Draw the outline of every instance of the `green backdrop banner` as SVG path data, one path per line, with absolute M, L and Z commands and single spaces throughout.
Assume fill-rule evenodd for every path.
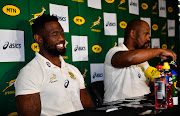
M 151 30 L 151 38 L 157 41 L 151 43 L 151 47 L 158 47 L 166 49 L 173 49 L 177 53 L 179 52 L 178 45 L 179 47 L 178 22 L 178 0 L 0 0 L 0 34 L 2 30 L 19 30 L 24 32 L 24 45 L 25 61 L 0 61 L 0 116 L 10 115 L 8 116 L 17 115 L 15 104 L 15 92 L 14 83 L 20 69 L 30 61 L 34 57 L 35 53 L 38 50 L 38 46 L 34 42 L 32 35 L 31 27 L 33 20 L 44 13 L 49 14 L 57 15 L 60 23 L 64 29 L 64 33 L 66 41 L 66 47 L 67 51 L 64 57 L 65 61 L 76 66 L 84 76 L 86 87 L 88 89 L 91 82 L 103 79 L 103 65 L 106 53 L 111 47 L 118 46 L 119 42 L 123 42 L 124 30 L 128 22 L 133 19 L 141 19 L 145 20 L 150 24 Z M 11 53 L 5 51 L 3 48 L 6 44 L 0 41 L 0 53 L 3 57 L 4 54 L 14 58 Z M 160 58 L 157 57 L 149 61 L 150 65 L 155 66 L 160 62 Z M 10 35 L 0 36 L 2 40 L 8 43 L 8 38 L 14 39 Z M 14 47 L 17 51 L 16 47 L 17 43 L 13 42 Z M 21 53 L 17 54 L 21 56 Z

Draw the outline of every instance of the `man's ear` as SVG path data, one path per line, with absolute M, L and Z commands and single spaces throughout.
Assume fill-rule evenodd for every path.
M 34 35 L 34 39 L 37 43 L 41 43 L 42 41 L 42 37 L 40 35 L 36 34 Z
M 130 32 L 130 34 L 131 38 L 135 39 L 135 30 L 132 29 Z

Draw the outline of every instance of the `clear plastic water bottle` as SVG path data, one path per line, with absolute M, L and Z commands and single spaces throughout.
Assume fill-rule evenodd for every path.
M 165 79 L 164 74 L 162 70 L 163 66 L 162 65 L 158 65 L 157 68 L 160 73 L 158 74 L 160 75 L 155 75 L 154 81 L 155 95 L 155 108 L 158 109 L 166 109 L 167 107 L 167 101 L 166 86 L 166 77 Z

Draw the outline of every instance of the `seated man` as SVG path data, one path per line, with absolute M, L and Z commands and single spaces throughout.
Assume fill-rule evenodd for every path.
M 148 85 L 148 80 L 145 76 L 144 73 L 141 68 L 143 66 L 145 70 L 149 67 L 149 65 L 147 61 L 159 55 L 160 58 L 165 59 L 170 56 L 175 62 L 176 60 L 176 54 L 171 50 L 166 49 L 168 50 L 157 48 L 151 49 L 146 49 L 149 45 L 150 40 L 149 36 L 150 32 L 150 28 L 147 22 L 140 20 L 136 19 L 129 22 L 125 30 L 124 43 L 125 44 L 121 44 L 117 47 L 115 47 L 109 50 L 106 56 L 104 64 L 105 75 L 104 80 L 104 88 L 105 92 L 104 97 L 104 102 L 109 102 L 118 100 L 131 97 L 135 97 L 144 95 L 150 93 L 150 89 Z
M 62 57 L 66 50 L 64 44 L 65 46 L 65 41 L 63 29 L 59 23 L 57 17 L 48 15 L 43 15 L 35 19 L 34 23 L 32 27 L 33 36 L 35 40 L 39 45 L 40 49 L 39 54 L 37 51 L 35 58 L 26 65 L 20 72 L 16 80 L 15 85 L 16 107 L 17 107 L 18 115 L 28 116 L 32 116 L 47 115 L 47 116 L 54 115 L 59 115 L 79 110 L 83 110 L 83 108 L 89 108 L 94 106 L 85 88 L 84 79 L 80 72 L 77 68 L 72 65 L 65 62 Z

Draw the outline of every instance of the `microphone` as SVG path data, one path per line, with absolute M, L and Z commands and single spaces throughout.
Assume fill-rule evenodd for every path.
M 156 77 L 160 77 L 160 73 L 157 69 L 157 68 L 150 66 L 145 70 L 144 74 L 145 72 L 145 77 L 152 82 L 154 82 L 154 78 Z

